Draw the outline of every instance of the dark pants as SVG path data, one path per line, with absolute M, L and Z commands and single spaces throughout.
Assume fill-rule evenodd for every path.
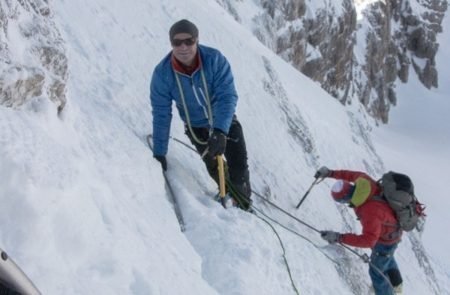
M 234 115 L 228 134 L 225 153 L 226 162 L 225 177 L 231 182 L 232 188 L 227 185 L 227 191 L 233 194 L 234 190 L 240 195 L 237 197 L 242 197 L 249 201 L 251 194 L 251 190 L 247 160 L 247 152 L 242 126 Z M 219 185 L 218 168 L 218 164 L 216 158 L 205 155 L 203 159 L 209 174 Z M 209 137 L 209 132 L 208 128 L 192 128 L 197 138 L 203 141 L 208 141 Z M 202 154 L 208 146 L 197 143 L 192 136 L 192 135 L 186 125 L 185 132 L 190 140 L 200 154 Z
M 369 274 L 371 278 L 376 295 L 387 295 L 394 294 L 392 287 L 396 287 L 402 283 L 402 279 L 396 262 L 394 257 L 394 253 L 397 247 L 397 243 L 392 245 L 384 245 L 379 243 L 372 249 L 371 260 L 371 264 L 374 264 L 369 266 Z M 380 270 L 384 277 L 379 272 Z M 373 268 L 374 265 L 377 269 Z M 388 278 L 389 282 L 385 279 Z

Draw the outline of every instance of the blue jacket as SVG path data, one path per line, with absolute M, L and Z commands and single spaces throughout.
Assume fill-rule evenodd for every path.
M 234 84 L 234 80 L 229 63 L 226 59 L 218 50 L 201 45 L 199 45 L 198 50 L 201 62 L 201 67 L 190 76 L 174 70 L 171 61 L 171 52 L 156 66 L 152 76 L 150 88 L 150 99 L 152 107 L 153 121 L 153 141 L 154 155 L 166 155 L 168 147 L 168 143 L 172 116 L 172 101 L 175 101 L 180 116 L 185 123 L 187 122 L 186 116 L 182 102 L 178 85 L 175 76 L 178 75 L 184 95 L 189 115 L 191 127 L 217 128 L 227 134 L 229 130 L 236 106 L 238 97 Z M 212 117 L 213 126 L 209 126 L 207 101 L 201 73 L 203 69 L 206 80 L 209 97 L 211 101 Z

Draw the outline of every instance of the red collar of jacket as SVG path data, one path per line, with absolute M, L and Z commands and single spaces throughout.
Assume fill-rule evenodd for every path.
M 198 51 L 197 52 L 197 53 L 193 63 L 191 66 L 187 66 L 178 61 L 172 53 L 171 60 L 172 66 L 174 70 L 179 72 L 190 76 L 191 75 L 197 70 L 201 67 L 201 60 Z

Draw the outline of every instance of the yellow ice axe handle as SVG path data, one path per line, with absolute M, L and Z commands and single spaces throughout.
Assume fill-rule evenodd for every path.
M 223 155 L 217 155 L 218 168 L 219 182 L 219 196 L 222 198 L 224 198 L 226 194 L 225 183 L 224 163 L 223 159 Z

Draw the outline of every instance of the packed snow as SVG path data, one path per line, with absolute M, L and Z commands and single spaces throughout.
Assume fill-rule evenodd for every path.
M 232 65 L 239 97 L 237 114 L 243 126 L 247 144 L 253 190 L 262 195 L 315 229 L 359 230 L 360 226 L 352 211 L 333 202 L 329 195 L 330 179 L 315 186 L 298 211 L 295 206 L 314 180 L 313 175 L 320 166 L 368 171 L 375 179 L 387 170 L 399 170 L 412 176 L 419 198 L 427 205 L 428 221 L 423 235 L 407 233 L 396 254 L 404 279 L 404 294 L 450 294 L 450 257 L 447 250 L 450 246 L 446 226 L 449 155 L 449 73 L 445 66 L 446 47 L 442 45 L 437 63 L 441 65 L 441 89 L 429 91 L 413 79 L 406 85 L 399 85 L 398 106 L 394 108 L 388 125 L 378 127 L 358 105 L 344 107 L 314 83 L 258 42 L 256 38 L 215 2 L 136 0 L 126 2 L 106 0 L 51 1 L 55 21 L 66 43 L 70 74 L 66 106 L 60 117 L 47 96 L 37 97 L 19 110 L 0 106 L 0 200 L 0 246 L 7 251 L 31 278 L 43 294 L 295 294 L 277 235 L 267 223 L 253 215 L 234 208 L 226 210 L 211 199 L 217 190 L 198 155 L 179 143 L 171 141 L 169 146 L 167 175 L 173 187 L 186 223 L 186 232 L 181 232 L 168 193 L 159 163 L 153 159 L 145 139 L 152 130 L 149 97 L 149 81 L 154 67 L 170 50 L 168 31 L 172 23 L 186 17 L 199 26 L 201 43 L 220 49 Z M 254 206 L 302 236 L 294 234 L 271 222 L 282 241 L 294 285 L 301 294 L 367 294 L 371 285 L 366 266 L 356 255 L 325 243 L 315 231 L 281 212 L 254 194 Z M 172 121 L 172 136 L 188 143 L 181 121 L 176 114 Z M 441 44 L 450 44 L 449 33 L 444 31 Z M 444 29 L 450 28 L 448 16 Z

